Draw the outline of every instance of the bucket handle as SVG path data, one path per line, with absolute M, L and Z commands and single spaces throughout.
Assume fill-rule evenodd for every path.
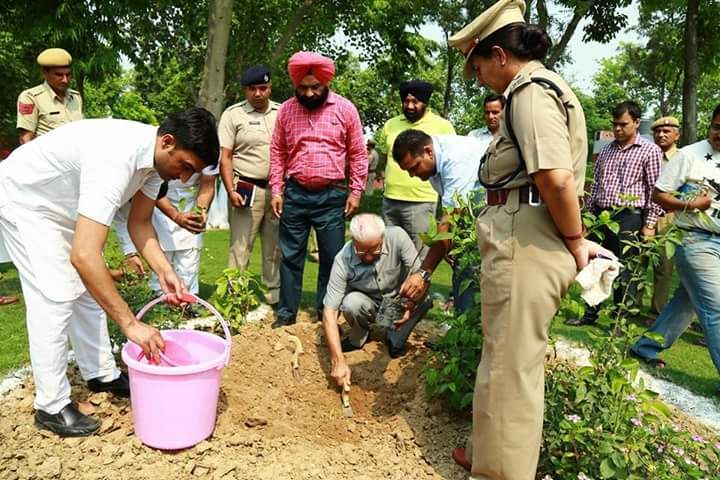
M 232 345 L 231 335 L 227 323 L 222 316 L 213 305 L 199 297 L 191 293 L 185 293 L 180 298 L 182 302 L 194 304 L 200 304 L 210 311 L 218 320 L 223 330 L 225 337 L 225 366 L 229 365 L 231 343 Z M 141 320 L 144 315 L 154 306 L 159 303 L 164 302 L 167 300 L 170 294 L 164 294 L 159 297 L 151 301 L 146 305 L 137 313 L 136 318 L 137 320 Z

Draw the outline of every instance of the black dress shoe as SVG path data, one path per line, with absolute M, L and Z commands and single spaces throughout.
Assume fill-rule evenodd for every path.
M 89 389 L 94 392 L 108 392 L 121 397 L 130 397 L 130 390 L 129 379 L 127 373 L 122 372 L 118 378 L 109 382 L 102 382 L 96 378 L 88 381 L 87 385 Z
M 39 428 L 49 430 L 62 437 L 79 437 L 92 435 L 98 431 L 101 425 L 99 420 L 83 414 L 72 404 L 68 404 L 58 414 L 50 414 L 41 410 L 36 410 L 35 415 L 35 425 Z
M 292 325 L 296 323 L 296 319 L 286 319 L 278 317 L 272 324 L 271 327 L 273 329 L 284 327 Z
M 359 350 L 365 345 L 359 347 L 355 345 L 351 342 L 349 337 L 341 340 L 341 348 L 342 352 L 349 352 Z

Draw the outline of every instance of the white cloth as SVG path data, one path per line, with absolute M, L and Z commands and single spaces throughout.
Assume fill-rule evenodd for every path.
M 112 222 L 115 230 L 116 236 L 125 256 L 131 253 L 136 253 L 137 249 L 133 243 L 128 230 L 127 225 L 130 207 L 130 203 L 126 203 L 118 209 Z
M 197 295 L 199 292 L 199 277 L 200 249 L 195 248 L 181 250 L 167 251 L 163 252 L 176 273 L 180 277 L 187 287 L 189 292 Z M 162 290 L 159 283 L 157 275 L 152 271 L 150 281 L 150 288 L 159 292 Z
M 481 150 L 480 155 L 484 155 L 485 152 L 490 144 L 494 139 L 494 137 L 488 128 L 480 128 L 469 131 L 467 135 L 468 137 L 475 138 L 479 142 L 481 146 Z
M 709 222 L 705 215 L 699 215 L 695 212 L 675 211 L 674 216 L 674 223 L 681 227 L 705 230 L 715 233 L 720 233 L 720 152 L 713 149 L 711 143 L 706 139 L 684 147 L 665 164 L 656 182 L 656 189 L 670 193 L 677 191 L 686 196 L 691 198 L 698 194 L 699 189 L 707 189 L 712 199 L 710 208 L 704 212 L 709 218 Z
M 11 262 L 11 260 L 8 253 L 7 252 L 3 242 L 2 236 L 0 234 L 0 263 L 4 263 Z
M 576 276 L 576 280 L 582 289 L 581 296 L 586 303 L 591 306 L 597 305 L 609 297 L 612 292 L 612 286 L 614 279 L 618 276 L 621 266 L 620 262 L 615 259 L 608 259 L 596 257 L 591 260 Z
M 221 182 L 216 182 L 214 200 L 211 205 L 208 214 L 207 227 L 213 229 L 229 229 L 228 203 L 229 201 L 226 189 Z
M 77 216 L 82 215 L 105 225 L 110 225 L 117 209 L 129 201 L 140 189 L 147 197 L 155 199 L 162 181 L 154 168 L 154 149 L 156 138 L 156 127 L 123 120 L 102 119 L 98 120 L 82 120 L 66 124 L 21 146 L 0 164 L 0 211 L 24 211 L 22 216 L 15 216 L 15 225 L 23 242 L 41 291 L 51 300 L 60 302 L 76 299 L 85 291 L 85 287 L 69 259 Z
M 198 249 L 202 247 L 202 234 L 195 234 L 178 225 L 158 208 L 154 208 L 152 219 L 162 250 L 168 252 L 190 249 Z M 196 204 L 201 174 L 195 174 L 185 183 L 179 180 L 169 181 L 168 186 L 167 199 L 179 210 L 187 212 L 193 209 Z
M 18 270 L 25 302 L 31 364 L 36 387 L 34 407 L 54 415 L 70 402 L 71 387 L 66 375 L 68 356 L 68 338 L 72 345 L 81 374 L 85 380 L 97 378 L 101 381 L 111 381 L 120 375 L 111 350 L 105 313 L 87 291 L 71 301 L 53 301 L 44 294 L 30 258 L 22 232 L 15 225 L 18 219 L 29 213 L 15 209 L 9 212 L 5 208 L 0 210 L 0 229 L 8 251 Z
M 428 179 L 438 193 L 443 207 L 456 207 L 455 194 L 465 199 L 472 192 L 483 190 L 478 180 L 478 171 L 480 162 L 484 149 L 481 142 L 474 138 L 454 135 L 437 135 L 432 137 L 434 154 L 436 165 L 436 173 Z

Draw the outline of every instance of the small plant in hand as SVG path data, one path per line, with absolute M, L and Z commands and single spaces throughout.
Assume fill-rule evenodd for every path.
M 241 270 L 233 267 L 223 270 L 222 276 L 216 281 L 216 288 L 212 302 L 228 323 L 232 332 L 237 333 L 243 324 L 248 313 L 262 304 L 267 289 L 257 274 L 252 273 L 248 270 Z

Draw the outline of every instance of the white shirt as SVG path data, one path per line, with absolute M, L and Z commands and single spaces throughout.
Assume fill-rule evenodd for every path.
M 478 128 L 480 129 L 475 129 L 468 132 L 467 136 L 478 140 L 482 144 L 481 148 L 484 154 L 490 144 L 494 139 L 494 137 L 488 128 Z
M 455 135 L 438 135 L 432 137 L 436 169 L 436 174 L 429 178 L 430 183 L 440 196 L 443 207 L 457 207 L 455 199 L 456 194 L 466 199 L 471 192 L 484 192 L 478 180 L 478 172 L 480 161 L 484 152 L 483 144 L 475 138 Z
M 109 226 L 118 208 L 128 202 L 139 189 L 150 198 L 156 198 L 162 181 L 154 168 L 154 150 L 157 128 L 149 125 L 124 120 L 108 119 L 95 119 L 71 122 L 19 147 L 0 165 L 0 206 L 8 203 L 37 212 L 65 225 L 74 226 L 78 214 Z
M 156 207 L 153 213 L 153 224 L 157 233 L 160 244 L 163 251 L 176 251 L 202 247 L 202 234 L 195 234 L 180 226 L 171 219 Z M 193 209 L 196 204 L 198 191 L 201 175 L 196 173 L 185 183 L 179 180 L 171 181 L 168 184 L 167 199 L 177 208 L 183 212 L 187 212 Z M 184 197 L 185 201 L 181 202 Z
M 117 209 L 128 202 L 140 189 L 147 197 L 155 199 L 162 181 L 154 168 L 154 150 L 157 128 L 136 122 L 112 119 L 93 119 L 68 123 L 16 149 L 0 166 L 0 215 L 15 225 L 20 239 L 24 244 L 41 289 L 46 297 L 57 302 L 74 300 L 86 290 L 70 260 L 70 255 L 77 216 L 81 215 L 105 225 L 110 225 Z
M 656 182 L 656 188 L 666 193 L 678 192 L 687 197 L 695 197 L 699 188 L 706 188 L 712 198 L 711 205 L 704 213 L 709 217 L 709 221 L 705 215 L 700 215 L 694 212 L 676 211 L 674 215 L 675 222 L 679 227 L 705 230 L 715 233 L 720 233 L 720 152 L 713 149 L 708 140 L 702 140 L 681 149 L 663 168 Z

